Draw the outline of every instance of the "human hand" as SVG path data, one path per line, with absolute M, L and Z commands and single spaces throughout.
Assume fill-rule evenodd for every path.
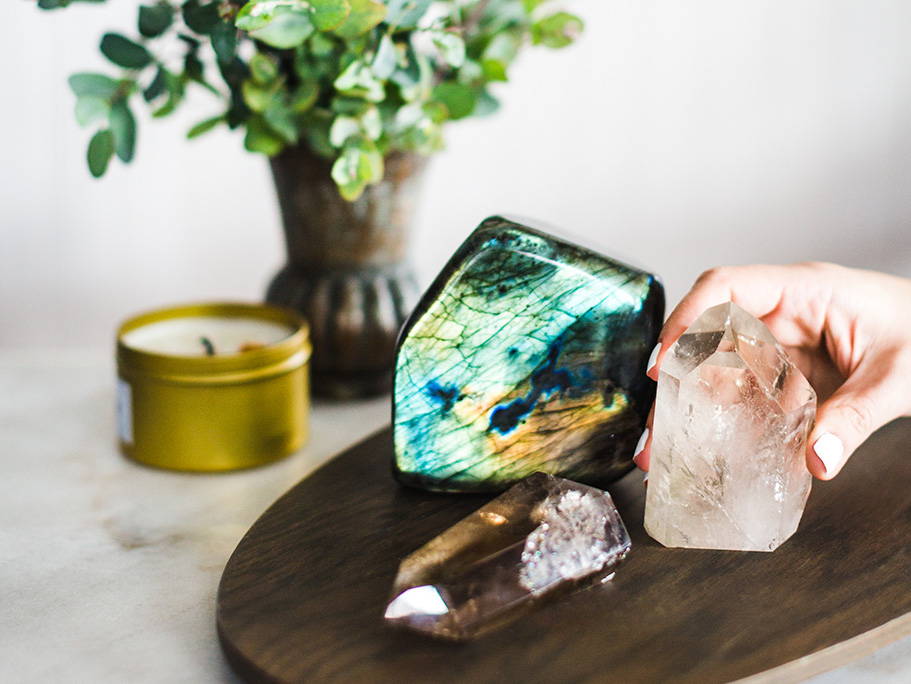
M 667 319 L 646 373 L 656 382 L 664 354 L 697 317 L 710 307 L 731 300 L 764 322 L 784 347 L 818 393 L 817 421 L 809 437 L 806 456 L 808 470 L 818 479 L 827 480 L 836 476 L 852 453 L 872 432 L 893 419 L 911 412 L 911 280 L 875 272 L 852 269 L 825 263 L 805 263 L 785 266 L 759 265 L 716 268 L 703 273 Z M 633 459 L 641 469 L 648 471 L 654 407 Z

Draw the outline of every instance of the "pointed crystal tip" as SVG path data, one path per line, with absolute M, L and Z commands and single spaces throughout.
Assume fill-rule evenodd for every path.
M 772 551 L 796 531 L 812 482 L 805 465 L 806 441 L 815 416 L 816 393 L 766 326 L 732 301 L 706 310 L 668 351 L 661 366 L 658 385 L 645 512 L 645 528 L 652 537 L 666 546 L 739 550 Z
M 402 561 L 385 615 L 386 623 L 449 639 L 468 639 L 513 619 L 535 599 L 613 575 L 613 569 L 629 552 L 631 540 L 608 493 L 540 472 L 523 481 L 450 528 Z
M 385 620 L 395 620 L 420 616 L 436 616 L 446 614 L 449 609 L 437 588 L 431 585 L 424 585 L 407 589 L 394 598 L 388 605 L 384 615 Z

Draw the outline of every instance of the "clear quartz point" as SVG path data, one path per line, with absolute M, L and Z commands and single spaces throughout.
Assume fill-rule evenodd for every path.
M 629 536 L 608 492 L 539 472 L 517 483 L 509 490 L 434 538 L 402 561 L 385 614 L 387 624 L 404 627 L 445 639 L 465 640 L 507 623 L 541 597 L 607 578 L 630 550 Z
M 707 309 L 666 353 L 660 369 L 656 402 L 644 525 L 650 535 L 665 546 L 732 550 L 773 551 L 796 531 L 811 487 L 811 477 L 805 466 L 806 441 L 815 417 L 816 393 L 765 325 L 732 302 Z

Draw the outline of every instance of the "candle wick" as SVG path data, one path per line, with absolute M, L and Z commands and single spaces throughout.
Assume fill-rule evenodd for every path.
M 216 352 L 214 345 L 210 339 L 204 336 L 200 337 L 200 341 L 204 348 L 207 356 L 214 356 Z

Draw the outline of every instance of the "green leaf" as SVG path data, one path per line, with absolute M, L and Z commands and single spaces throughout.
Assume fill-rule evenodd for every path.
M 388 14 L 386 18 L 387 23 L 400 29 L 406 29 L 415 28 L 432 3 L 433 0 L 388 0 Z
M 343 115 L 339 115 L 335 119 L 330 129 L 329 135 L 330 143 L 336 147 L 342 147 L 349 138 L 360 134 L 361 130 L 360 122 L 357 118 Z
M 491 115 L 498 111 L 500 107 L 500 102 L 486 90 L 482 90 L 478 95 L 476 105 L 472 113 L 475 116 L 481 117 Z
M 381 39 L 372 63 L 372 69 L 374 74 L 380 79 L 385 80 L 389 78 L 397 66 L 399 57 L 397 48 L 392 40 L 389 36 L 384 34 Z
M 404 130 L 413 126 L 417 125 L 424 116 L 423 108 L 418 104 L 408 104 L 400 108 L 396 113 L 394 119 L 395 126 L 400 130 Z
M 225 115 L 223 114 L 205 120 L 200 122 L 195 125 L 188 131 L 187 136 L 188 139 L 193 139 L 215 128 L 221 123 L 225 121 Z
M 73 2 L 95 3 L 96 4 L 104 2 L 107 0 L 38 0 L 37 6 L 41 9 L 46 10 L 60 9 L 68 6 Z
M 449 118 L 448 109 L 443 104 L 436 102 L 429 102 L 423 105 L 413 103 L 399 109 L 394 120 L 393 131 L 396 147 L 424 154 L 430 154 L 442 148 L 443 144 L 440 124 Z
M 202 35 L 207 35 L 212 31 L 219 20 L 218 6 L 218 2 L 214 1 L 204 5 L 197 0 L 189 0 L 182 5 L 182 12 L 184 21 L 189 28 L 196 33 Z
M 443 124 L 449 117 L 449 113 L 446 107 L 442 103 L 436 102 L 427 102 L 422 108 L 425 115 L 435 124 Z
M 455 33 L 448 31 L 431 31 L 432 41 L 439 51 L 444 62 L 450 66 L 456 68 L 462 66 L 465 61 L 466 50 L 464 42 L 460 36 Z
M 235 55 L 228 63 L 218 61 L 218 67 L 223 79 L 232 91 L 236 91 L 240 89 L 240 85 L 250 74 L 249 67 L 240 58 Z
M 343 198 L 350 201 L 356 200 L 360 196 L 367 185 L 382 180 L 384 173 L 383 156 L 373 141 L 365 139 L 357 139 L 349 141 L 336 161 L 333 165 L 331 174 L 336 183 Z
M 251 114 L 251 110 L 247 106 L 244 101 L 240 88 L 232 88 L 230 96 L 230 102 L 229 107 L 226 113 L 226 122 L 229 128 L 233 130 L 248 120 Z
M 347 19 L 339 28 L 335 29 L 335 33 L 344 39 L 352 39 L 362 35 L 376 26 L 386 17 L 387 9 L 384 4 L 375 0 L 349 0 L 350 6 L 350 12 Z
M 359 117 L 370 107 L 374 105 L 359 97 L 349 97 L 340 95 L 333 98 L 331 104 L 331 110 L 335 113 L 348 116 Z
M 299 138 L 299 134 L 293 113 L 284 103 L 275 98 L 263 114 L 264 119 L 271 129 L 275 131 L 287 143 L 294 144 L 298 142 Z
M 194 50 L 185 54 L 184 65 L 184 71 L 187 77 L 191 80 L 199 82 L 204 82 L 204 65 Z
M 467 58 L 462 67 L 458 70 L 457 77 L 458 82 L 470 85 L 473 85 L 484 79 L 484 73 L 481 64 L 474 60 Z
M 309 147 L 317 154 L 328 159 L 335 159 L 337 154 L 329 141 L 328 133 L 333 118 L 331 112 L 315 106 L 302 118 L 302 130 L 306 136 Z
M 315 26 L 319 31 L 329 31 L 340 27 L 345 21 L 349 15 L 351 10 L 351 6 L 348 0 L 308 0 L 313 12 L 312 19 Z
M 116 154 L 123 162 L 130 162 L 134 155 L 136 135 L 136 121 L 125 99 L 117 100 L 112 106 L 110 114 L 110 128 L 114 137 Z
M 523 0 L 523 5 L 526 12 L 530 14 L 540 5 L 547 0 Z
M 246 149 L 253 152 L 257 152 L 272 156 L 278 154 L 284 147 L 284 143 L 280 137 L 268 126 L 262 118 L 258 116 L 253 116 L 247 122 L 247 130 L 244 143 Z
M 372 184 L 381 181 L 384 175 L 384 160 L 382 155 L 376 146 L 371 143 L 367 146 L 365 141 L 361 141 L 362 157 L 360 167 L 361 176 L 367 179 L 368 184 Z
M 338 91 L 345 94 L 364 98 L 373 102 L 378 102 L 383 100 L 385 96 L 385 90 L 383 84 L 375 75 L 369 66 L 359 60 L 354 60 L 335 80 L 334 85 Z
M 365 135 L 370 139 L 376 141 L 381 137 L 383 129 L 383 123 L 378 108 L 374 106 L 370 106 L 360 117 L 360 125 Z
M 110 130 L 100 130 L 94 134 L 90 141 L 87 152 L 87 159 L 90 172 L 94 178 L 99 178 L 104 174 L 113 155 L 114 151 L 114 137 Z
M 269 106 L 275 96 L 276 89 L 271 86 L 267 87 L 258 84 L 252 80 L 243 81 L 242 88 L 243 100 L 250 109 L 255 112 L 264 112 Z
M 463 84 L 449 82 L 445 82 L 436 86 L 433 90 L 433 99 L 445 105 L 452 119 L 460 119 L 469 116 L 474 110 L 476 103 L 476 95 L 473 89 Z
M 336 46 L 336 42 L 330 37 L 321 33 L 315 33 L 309 40 L 309 51 L 316 57 L 329 57 L 335 50 Z
M 153 38 L 161 35 L 171 26 L 173 19 L 173 9 L 167 3 L 159 3 L 159 4 L 148 6 L 143 6 L 139 7 L 138 26 L 139 33 L 143 36 L 149 38 Z
M 319 93 L 318 85 L 314 82 L 303 82 L 292 94 L 290 104 L 291 109 L 300 114 L 305 112 L 312 108 L 318 99 Z
M 271 21 L 261 28 L 249 32 L 250 36 L 271 46 L 282 49 L 292 48 L 302 44 L 314 31 L 313 23 L 305 11 L 300 11 L 285 7 L 278 7 Z
M 165 71 L 163 68 L 159 67 L 154 78 L 143 92 L 143 97 L 146 102 L 151 102 L 165 92 L 166 88 L 165 75 Z
M 581 18 L 566 12 L 558 12 L 533 23 L 531 29 L 532 43 L 554 48 L 561 48 L 570 44 L 584 30 L 584 23 Z
M 195 50 L 191 50 L 185 55 L 184 62 L 184 77 L 189 80 L 200 84 L 213 94 L 220 97 L 222 93 L 205 79 L 205 66 Z
M 274 47 L 285 49 L 298 46 L 304 42 L 314 31 L 310 5 L 302 0 L 251 0 L 238 13 L 235 23 L 238 28 L 246 31 L 254 38 Z
M 85 127 L 99 120 L 107 120 L 111 108 L 109 100 L 89 95 L 85 95 L 77 98 L 75 108 L 75 118 L 80 126 Z
M 233 24 L 229 21 L 220 21 L 216 23 L 211 32 L 211 41 L 213 49 L 220 64 L 228 64 L 234 59 L 237 46 L 237 31 Z
M 152 61 L 152 57 L 145 47 L 118 34 L 112 33 L 106 33 L 102 38 L 100 46 L 101 53 L 115 64 L 128 69 L 139 69 L 145 67 Z
M 202 44 L 200 40 L 192 36 L 185 33 L 179 33 L 178 38 L 188 46 L 188 49 L 197 50 Z
M 173 112 L 183 99 L 185 88 L 185 82 L 183 78 L 169 71 L 163 70 L 165 86 L 168 93 L 168 99 L 163 106 L 153 112 L 153 117 L 158 118 L 167 116 Z
M 309 13 L 309 5 L 303 0 L 249 0 L 237 14 L 235 21 L 237 28 L 247 31 L 253 31 L 264 27 L 273 21 L 278 11 L 288 9 L 304 14 Z
M 71 89 L 77 97 L 86 96 L 93 96 L 103 98 L 111 98 L 118 89 L 119 85 L 118 81 L 102 74 L 90 73 L 78 73 L 70 76 L 68 82 Z
M 251 75 L 254 81 L 260 84 L 268 84 L 275 80 L 278 76 L 279 72 L 277 64 L 268 56 L 262 53 L 257 52 L 250 60 L 249 64 Z
M 503 62 L 495 59 L 484 59 L 481 63 L 484 78 L 488 81 L 508 81 L 506 66 Z
M 352 146 L 346 148 L 333 165 L 331 175 L 338 187 L 342 197 L 350 202 L 359 198 L 366 186 L 366 181 L 361 179 L 359 172 L 361 154 L 356 147 Z
M 408 102 L 426 99 L 430 94 L 433 78 L 433 69 L 427 57 L 417 52 L 410 46 L 406 49 L 407 60 L 405 68 L 398 68 L 389 79 L 398 86 L 403 99 Z
M 495 35 L 485 48 L 482 54 L 482 59 L 490 59 L 498 61 L 508 66 L 515 58 L 522 43 L 522 37 L 512 32 L 506 32 Z

